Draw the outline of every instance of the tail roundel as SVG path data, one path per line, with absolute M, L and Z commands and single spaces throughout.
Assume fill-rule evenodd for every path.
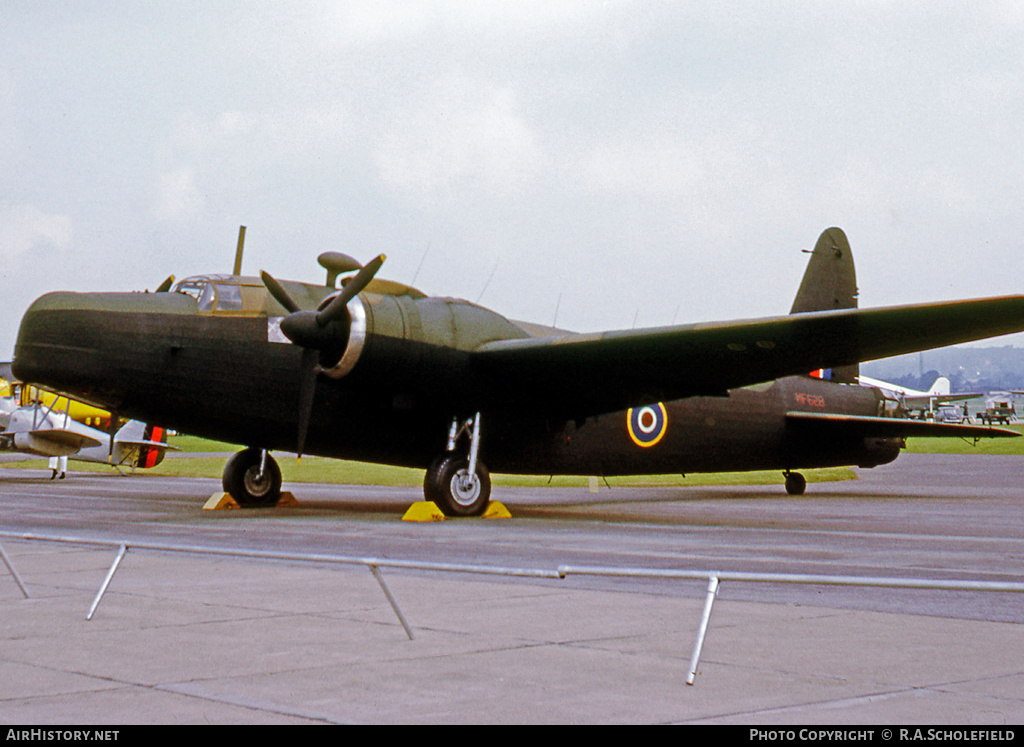
M 841 229 L 833 227 L 823 232 L 816 243 L 790 313 L 794 314 L 841 309 L 857 308 L 858 292 L 853 257 L 846 235 Z M 810 372 L 812 377 L 850 384 L 856 383 L 859 372 L 859 364 Z

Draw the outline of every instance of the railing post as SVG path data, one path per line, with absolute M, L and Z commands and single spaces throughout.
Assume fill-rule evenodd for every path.
M 688 685 L 693 685 L 697 671 L 711 613 L 714 600 L 716 598 L 719 585 L 719 579 L 717 575 L 712 575 L 709 580 L 705 602 L 700 623 L 691 658 L 690 670 L 686 681 Z
M 127 545 L 122 543 L 119 547 L 119 551 L 102 584 L 94 600 L 86 617 L 87 621 L 92 619 L 94 613 L 97 608 L 119 565 L 126 553 Z
M 381 587 L 383 591 L 410 640 L 414 640 L 414 635 L 412 630 L 385 581 L 382 574 L 377 566 L 372 564 L 368 566 Z
M 29 595 L 25 586 L 2 546 L 0 546 L 0 556 L 22 593 L 24 598 L 28 599 Z

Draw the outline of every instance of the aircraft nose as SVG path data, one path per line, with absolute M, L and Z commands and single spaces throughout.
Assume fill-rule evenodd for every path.
M 23 317 L 16 344 L 12 371 L 19 380 L 71 393 L 87 392 L 102 377 L 104 366 L 101 355 L 102 340 L 99 329 L 87 312 L 88 303 L 82 303 L 82 299 L 90 295 L 61 292 L 43 295 L 31 305 Z

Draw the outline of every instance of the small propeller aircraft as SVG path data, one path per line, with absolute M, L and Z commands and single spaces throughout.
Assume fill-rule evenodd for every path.
M 150 468 L 161 462 L 167 450 L 177 448 L 167 443 L 164 429 L 133 420 L 124 424 L 113 435 L 75 420 L 72 416 L 74 402 L 65 399 L 65 408 L 62 412 L 55 409 L 58 399 L 53 398 L 49 407 L 44 408 L 39 400 L 31 405 L 19 406 L 13 398 L 2 398 L 0 402 L 0 450 L 19 452 L 36 456 L 49 457 L 54 478 L 65 476 L 67 460 L 109 464 L 119 470 L 123 465 L 132 468 Z
M 524 474 L 622 475 L 779 469 L 791 494 L 803 493 L 806 482 L 797 469 L 846 465 L 875 466 L 895 460 L 908 435 L 1018 436 L 1014 430 L 941 424 L 886 417 L 883 393 L 856 384 L 859 362 L 1024 330 L 1024 296 L 857 310 L 857 291 L 850 247 L 842 230 L 831 228 L 817 242 L 790 314 L 760 319 L 581 334 L 511 320 L 469 301 L 428 296 L 409 286 L 376 278 L 385 256 L 363 263 L 333 251 L 319 256 L 328 278 L 321 286 L 239 274 L 192 276 L 152 293 L 50 293 L 35 300 L 22 319 L 13 365 L 14 375 L 122 414 L 183 432 L 248 446 L 227 461 L 223 488 L 243 505 L 273 504 L 280 494 L 281 472 L 269 450 L 425 468 L 424 495 L 450 516 L 483 513 L 490 497 L 490 471 Z

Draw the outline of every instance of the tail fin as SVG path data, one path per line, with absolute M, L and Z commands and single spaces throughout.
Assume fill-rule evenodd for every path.
M 115 443 L 122 442 L 128 443 L 145 439 L 144 433 L 146 425 L 140 421 L 133 420 L 129 420 L 116 432 L 115 439 Z
M 856 308 L 858 292 L 853 258 L 847 238 L 841 229 L 833 227 L 828 229 L 821 234 L 813 251 L 790 313 L 797 313 Z M 856 383 L 859 372 L 859 364 L 814 373 L 813 375 L 841 383 Z
M 790 313 L 800 313 L 838 309 L 856 308 L 858 292 L 852 255 L 848 241 L 843 231 L 838 228 L 830 228 L 821 234 L 813 251 Z
M 130 421 L 120 429 L 115 437 L 115 448 L 118 453 L 118 463 L 125 463 L 134 468 L 152 468 L 162 461 L 167 450 L 176 448 L 167 444 L 167 433 L 165 429 L 151 424 L 145 424 L 139 421 Z
M 935 381 L 929 390 L 928 394 L 937 395 L 949 395 L 951 392 L 951 385 L 950 380 L 946 377 L 940 375 Z

